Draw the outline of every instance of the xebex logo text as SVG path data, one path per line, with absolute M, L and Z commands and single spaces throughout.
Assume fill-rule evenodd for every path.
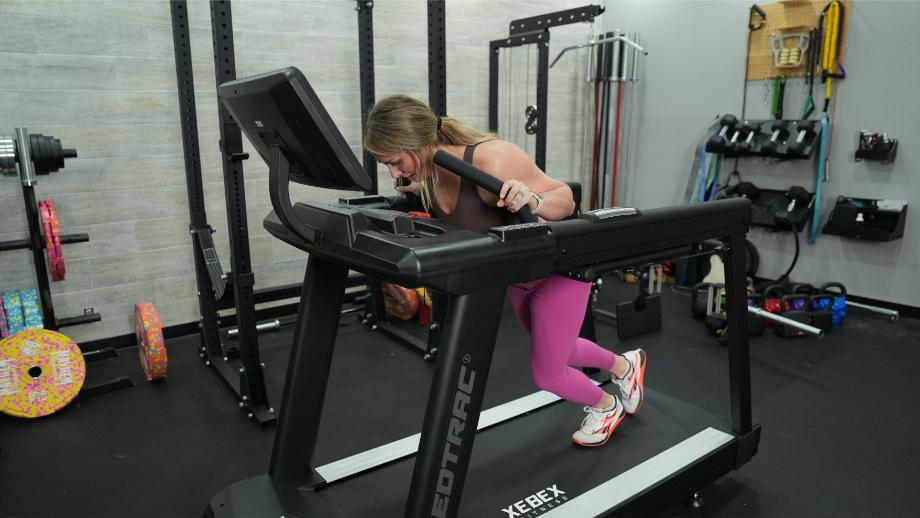
M 502 509 L 507 518 L 525 517 L 535 517 L 566 502 L 568 498 L 563 491 L 557 488 L 556 484 L 547 488 L 516 502 L 510 506 Z
M 444 445 L 441 464 L 435 496 L 432 505 L 431 516 L 442 518 L 446 516 L 453 487 L 454 473 L 459 458 L 457 454 L 452 452 L 452 444 L 458 452 L 463 442 L 463 436 L 467 422 L 467 408 L 475 382 L 476 372 L 462 364 L 452 407 L 452 415 L 449 426 L 449 431 Z

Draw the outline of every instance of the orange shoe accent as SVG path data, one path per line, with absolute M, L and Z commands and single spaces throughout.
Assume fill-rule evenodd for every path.
M 625 409 L 619 416 L 614 423 L 609 426 L 606 437 L 603 441 L 595 443 L 584 443 L 580 442 L 573 437 L 573 443 L 580 446 L 585 447 L 597 447 L 606 444 L 609 440 L 617 426 L 620 424 L 626 415 Z
M 644 349 L 640 349 L 641 367 L 637 369 L 638 375 L 638 385 L 642 391 L 642 396 L 638 405 L 633 413 L 637 413 L 644 403 L 644 375 L 647 361 L 646 360 L 647 355 Z

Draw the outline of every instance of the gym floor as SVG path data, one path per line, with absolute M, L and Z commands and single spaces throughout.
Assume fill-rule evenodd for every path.
M 858 310 L 824 339 L 781 339 L 771 334 L 751 339 L 754 416 L 764 429 L 759 452 L 751 462 L 704 489 L 705 507 L 699 511 L 678 504 L 660 513 L 664 517 L 916 516 L 916 469 L 920 462 L 920 447 L 913 436 L 920 421 L 920 407 L 914 403 L 916 371 L 920 361 L 920 320 L 892 321 Z M 274 429 L 261 430 L 244 418 L 226 387 L 197 357 L 197 335 L 171 340 L 169 379 L 151 385 L 144 381 L 133 349 L 121 350 L 121 357 L 92 365 L 90 381 L 128 373 L 138 384 L 136 388 L 76 401 L 55 415 L 36 420 L 22 420 L 0 415 L 0 516 L 33 517 L 199 517 L 210 497 L 230 483 L 266 470 Z M 333 362 L 317 456 L 320 464 L 419 432 L 433 366 L 416 353 L 362 327 L 354 316 L 345 316 Z M 647 386 L 677 396 L 714 413 L 727 414 L 729 406 L 727 353 L 689 314 L 689 298 L 664 289 L 662 331 L 617 345 L 618 351 L 640 346 L 648 350 Z M 526 338 L 507 305 L 486 396 L 485 408 L 534 392 L 528 369 Z M 279 406 L 292 329 L 288 327 L 260 338 L 271 402 Z M 598 305 L 612 310 L 616 300 L 630 299 L 636 288 L 609 281 Z M 599 342 L 615 344 L 615 329 L 598 320 Z M 577 428 L 584 413 L 571 404 L 572 432 Z M 568 436 L 548 440 L 570 441 Z

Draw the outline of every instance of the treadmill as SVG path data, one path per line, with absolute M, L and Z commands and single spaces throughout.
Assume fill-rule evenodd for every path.
M 538 223 L 529 212 L 520 216 L 524 222 L 480 233 L 390 210 L 383 196 L 363 196 L 330 203 L 290 203 L 289 182 L 340 190 L 366 190 L 371 182 L 304 76 L 294 67 L 221 84 L 218 95 L 270 169 L 270 192 L 273 210 L 263 221 L 271 235 L 309 253 L 291 354 L 268 472 L 231 484 L 211 499 L 204 516 L 221 517 L 366 516 L 503 517 L 636 515 L 689 495 L 749 461 L 757 451 L 761 428 L 752 422 L 745 280 L 745 236 L 750 224 L 751 202 L 739 199 L 639 211 L 627 208 L 599 209 L 567 221 Z M 731 402 L 730 419 L 710 414 L 678 398 L 648 389 L 642 411 L 622 422 L 611 441 L 599 449 L 573 446 L 571 409 L 555 395 L 541 391 L 483 411 L 482 404 L 507 284 L 539 279 L 553 272 L 588 282 L 608 270 L 689 256 L 700 242 L 719 240 L 725 257 Z M 446 323 L 421 433 L 321 466 L 313 462 L 341 306 L 349 269 L 408 287 L 426 286 L 448 295 Z M 496 193 L 501 184 L 497 179 L 442 151 L 435 155 L 435 163 Z

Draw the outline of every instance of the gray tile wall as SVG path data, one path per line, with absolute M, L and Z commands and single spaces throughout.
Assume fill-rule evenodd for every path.
M 51 286 L 58 317 L 74 316 L 91 307 L 104 316 L 101 322 L 62 330 L 79 342 L 129 333 L 134 302 L 155 301 L 167 326 L 198 319 L 178 109 L 169 4 L 166 0 L 0 0 L 0 134 L 12 134 L 15 126 L 54 136 L 80 153 L 61 172 L 39 179 L 37 198 L 55 200 L 63 233 L 89 233 L 90 242 L 65 246 L 68 279 Z M 294 64 L 306 74 L 355 152 L 360 153 L 360 120 L 356 15 L 353 2 L 345 0 L 239 0 L 232 2 L 237 72 L 240 77 Z M 484 130 L 487 123 L 488 41 L 506 35 L 509 20 L 587 4 L 582 1 L 447 0 L 448 113 Z M 374 7 L 377 96 L 402 92 L 427 100 L 427 4 L 419 0 L 379 0 Z M 189 5 L 201 155 L 209 223 L 217 229 L 217 248 L 225 268 L 229 269 L 229 250 L 218 140 L 217 115 L 208 1 L 192 0 Z M 261 219 L 269 210 L 266 166 L 254 159 L 245 164 L 251 254 L 258 288 L 301 281 L 305 264 L 303 254 L 271 238 L 261 227 Z M 560 178 L 573 178 L 580 148 L 580 107 L 584 93 L 579 60 L 566 59 L 551 70 L 548 171 Z M 22 239 L 27 229 L 19 184 L 12 178 L 0 178 L 0 240 Z M 23 288 L 36 285 L 29 251 L 0 253 L 0 289 Z M 551 53 L 587 38 L 587 23 L 554 30 Z M 338 194 L 309 189 L 294 189 L 297 199 L 332 199 Z M 391 183 L 383 171 L 378 172 L 384 192 Z

